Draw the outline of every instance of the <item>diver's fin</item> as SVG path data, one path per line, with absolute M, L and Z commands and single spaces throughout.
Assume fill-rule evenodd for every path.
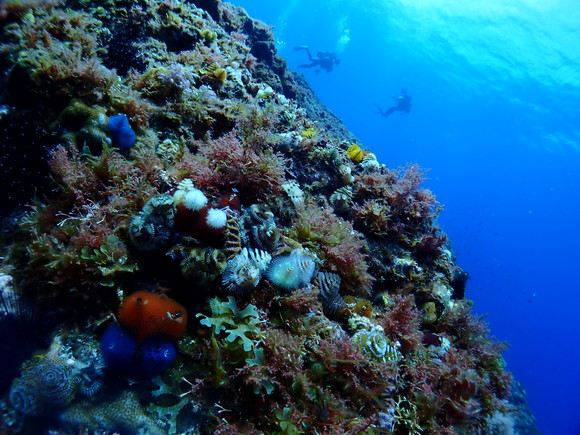
M 377 104 L 374 105 L 377 107 L 378 112 L 381 116 L 386 117 L 390 116 L 396 109 L 396 107 L 392 107 L 387 109 L 388 110 L 382 110 L 380 106 Z
M 396 107 L 387 108 L 389 109 L 383 111 L 378 105 L 376 105 L 379 111 L 379 114 L 384 117 L 388 117 L 389 116 L 396 111 Z
M 396 111 L 397 109 L 396 107 L 392 107 L 388 109 L 383 113 L 383 116 L 387 117 Z

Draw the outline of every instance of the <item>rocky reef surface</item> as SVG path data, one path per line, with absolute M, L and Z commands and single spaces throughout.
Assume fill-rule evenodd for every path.
M 277 57 L 271 28 L 222 1 L 6 0 L 0 4 L 0 60 L 3 70 L 0 115 L 4 204 L 3 213 L 0 330 L 2 337 L 0 431 L 11 433 L 266 433 L 270 434 L 331 433 L 462 433 L 485 434 L 537 433 L 521 387 L 513 381 L 501 357 L 506 345 L 493 340 L 484 321 L 471 313 L 472 302 L 465 298 L 467 275 L 457 264 L 450 243 L 435 221 L 441 208 L 432 192 L 421 187 L 425 172 L 415 165 L 389 170 L 315 97 L 302 77 L 287 69 L 285 61 Z

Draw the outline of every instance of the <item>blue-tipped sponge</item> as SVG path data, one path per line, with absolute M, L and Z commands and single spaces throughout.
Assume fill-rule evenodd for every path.
M 146 376 L 156 376 L 161 374 L 170 367 L 172 366 L 176 359 L 177 355 L 175 345 L 171 342 L 157 338 L 149 338 L 141 344 L 138 358 L 137 369 L 140 374 Z
M 100 341 L 100 347 L 102 355 L 106 365 L 109 370 L 118 374 L 142 377 L 153 377 L 161 374 L 175 363 L 177 352 L 174 344 L 170 341 L 154 337 L 149 338 L 139 345 L 133 335 L 116 324 L 112 324 L 103 334 Z
M 122 114 L 120 115 L 114 115 L 110 117 L 107 126 L 108 133 L 113 145 L 122 151 L 126 151 L 135 144 L 136 136 L 130 125 L 129 120 L 126 115 Z
M 100 350 L 106 365 L 110 370 L 121 373 L 127 373 L 132 369 L 137 351 L 137 343 L 135 339 L 131 334 L 114 323 L 103 334 L 100 341 Z

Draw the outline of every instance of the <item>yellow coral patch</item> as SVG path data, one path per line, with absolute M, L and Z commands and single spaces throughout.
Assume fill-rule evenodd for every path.
M 422 323 L 425 325 L 429 325 L 434 323 L 437 319 L 436 306 L 434 302 L 427 302 L 423 305 L 422 310 L 423 310 Z
M 223 83 L 227 80 L 227 73 L 225 69 L 221 68 L 217 68 L 213 73 L 214 78 L 217 79 L 218 82 Z
M 200 73 L 205 75 L 219 84 L 224 84 L 227 79 L 228 75 L 225 69 L 220 67 L 217 63 L 213 63 L 206 68 L 200 70 Z
M 217 37 L 217 33 L 209 29 L 203 29 L 200 33 L 201 38 L 203 38 L 205 42 L 209 45 L 216 41 Z
M 362 150 L 357 144 L 353 144 L 346 150 L 346 154 L 353 162 L 357 164 L 361 162 L 367 153 Z
M 315 138 L 317 135 L 318 137 L 318 130 L 314 127 L 309 127 L 300 133 L 301 136 L 305 138 L 310 139 Z

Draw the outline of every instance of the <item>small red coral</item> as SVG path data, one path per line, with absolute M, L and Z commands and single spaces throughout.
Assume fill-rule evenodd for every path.
M 183 306 L 171 298 L 153 293 L 144 291 L 137 291 L 124 299 L 119 308 L 118 317 L 120 324 L 133 332 L 140 343 L 147 338 L 153 336 L 162 336 L 174 339 L 178 339 L 183 336 L 187 323 L 187 311 Z
M 219 203 L 219 208 L 223 208 L 228 207 L 232 210 L 238 212 L 241 206 L 241 201 L 236 189 L 233 189 L 231 193 L 221 196 Z

